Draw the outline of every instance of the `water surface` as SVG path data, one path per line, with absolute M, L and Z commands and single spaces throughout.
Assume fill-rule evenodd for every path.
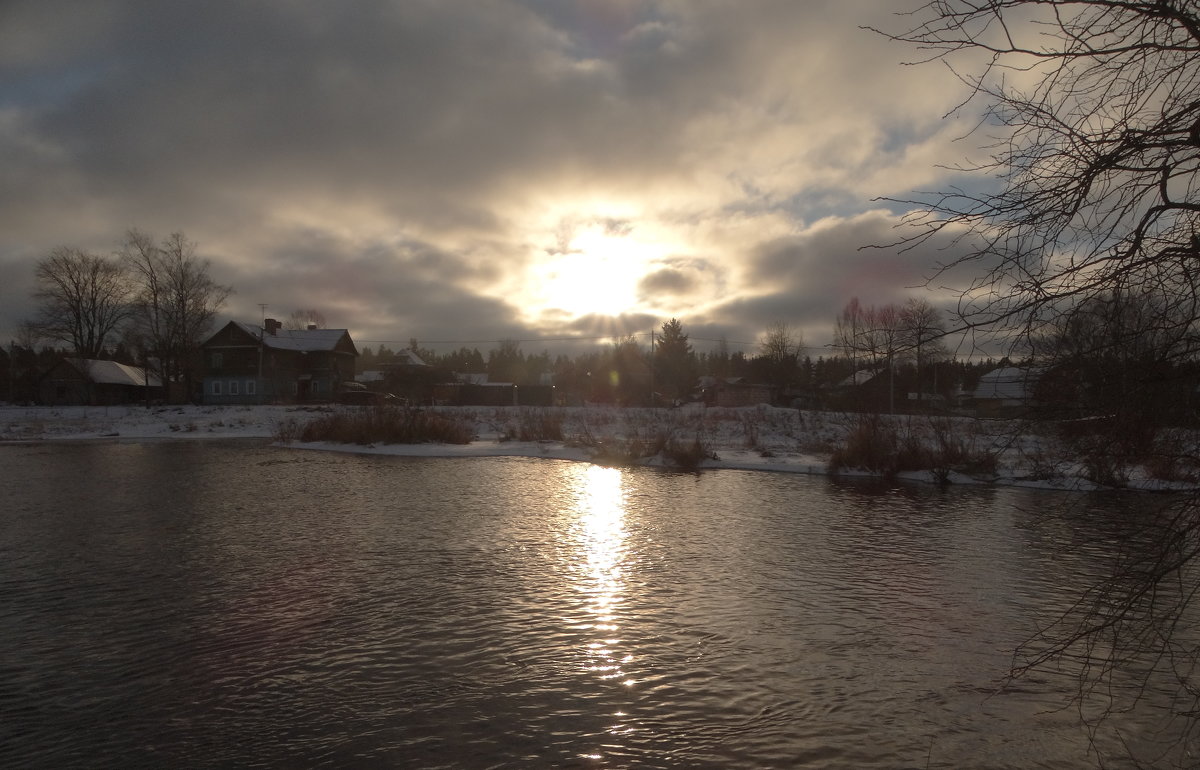
M 837 483 L 825 478 L 732 471 L 687 475 L 530 459 L 420 459 L 314 453 L 234 441 L 0 446 L 0 746 L 0 765 L 30 767 L 386 766 L 424 768 L 1093 767 L 1096 761 L 1074 710 L 1060 710 L 1076 687 L 1069 672 L 1045 673 L 1000 690 L 1015 647 L 1101 573 L 1119 537 L 1094 538 L 1095 520 L 1125 514 L 1123 500 L 993 489 L 952 489 Z M 1134 745 L 1153 739 L 1154 711 L 1121 717 L 1120 727 Z M 1099 735 L 1100 750 L 1117 751 L 1115 739 Z

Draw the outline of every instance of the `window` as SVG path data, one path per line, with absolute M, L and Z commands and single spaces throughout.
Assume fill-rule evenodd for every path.
M 218 352 L 214 352 L 211 356 L 211 364 L 213 368 L 221 368 L 223 365 L 223 357 L 222 353 Z
M 211 382 L 211 395 L 217 396 L 222 395 L 222 385 L 221 381 L 215 380 Z
M 321 382 L 317 380 L 313 380 L 311 386 L 313 394 L 321 393 Z
M 245 383 L 245 393 L 248 395 L 256 395 L 256 382 L 253 380 L 246 380 Z
M 239 395 L 239 383 L 235 380 L 231 380 L 228 384 L 228 389 L 229 395 Z

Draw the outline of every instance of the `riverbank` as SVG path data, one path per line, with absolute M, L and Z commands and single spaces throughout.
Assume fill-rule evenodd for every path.
M 327 442 L 286 442 L 293 448 L 386 455 L 436 457 L 520 456 L 579 461 L 602 461 L 603 448 L 671 440 L 696 443 L 705 450 L 699 469 L 719 468 L 815 474 L 828 473 L 833 466 L 839 475 L 882 475 L 861 458 L 876 444 L 900 441 L 904 447 L 942 447 L 943 461 L 935 461 L 933 469 L 899 471 L 895 477 L 920 481 L 1017 485 L 1052 489 L 1089 490 L 1118 487 L 1148 490 L 1195 488 L 1197 480 L 1181 473 L 1172 478 L 1159 478 L 1142 466 L 1123 469 L 1118 484 L 1098 482 L 1084 460 L 1075 457 L 1052 435 L 1010 421 L 944 417 L 908 416 L 872 418 L 856 414 L 802 411 L 769 407 L 713 408 L 691 405 L 674 409 L 624 409 L 600 406 L 541 409 L 530 407 L 436 407 L 438 413 L 469 425 L 474 438 L 466 444 L 347 444 Z M 361 408 L 330 406 L 190 406 L 150 407 L 133 406 L 83 407 L 0 407 L 0 442 L 23 442 L 82 440 L 194 440 L 235 438 L 280 439 L 312 419 Z M 531 415 L 542 418 L 551 413 L 560 430 L 556 439 L 524 440 Z M 659 453 L 636 461 L 643 466 L 669 466 Z M 955 450 L 951 461 L 945 446 Z M 854 455 L 846 449 L 857 445 Z

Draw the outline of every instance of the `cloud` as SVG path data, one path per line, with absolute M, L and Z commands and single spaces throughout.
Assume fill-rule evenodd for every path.
M 696 302 L 703 302 L 714 296 L 719 296 L 727 282 L 726 270 L 720 265 L 709 259 L 697 257 L 681 257 L 675 256 L 663 260 L 641 278 L 637 288 L 639 297 L 649 306 L 663 308 L 673 313 L 682 307 L 694 306 Z
M 905 295 L 937 255 L 860 246 L 888 241 L 897 211 L 883 212 L 871 198 L 938 186 L 944 173 L 935 167 L 970 150 L 953 142 L 964 126 L 942 118 L 960 95 L 938 71 L 898 67 L 905 53 L 859 27 L 893 11 L 890 4 L 776 0 L 734 5 L 675 0 L 510 0 L 481 4 L 472 0 L 350 5 L 305 0 L 190 4 L 110 2 L 62 15 L 37 2 L 12 1 L 0 16 L 0 267 L 10 279 L 0 291 L 0 333 L 10 334 L 30 311 L 29 280 L 34 260 L 61 243 L 109 253 L 131 225 L 162 235 L 180 229 L 197 242 L 218 280 L 236 287 L 227 315 L 253 321 L 264 302 L 281 314 L 309 306 L 370 339 L 535 338 L 643 323 L 671 314 L 710 335 L 747 336 L 778 318 L 805 324 L 813 337 L 849 295 L 880 302 Z M 533 280 L 554 260 L 581 248 L 572 238 L 589 230 L 613 252 L 637 253 L 636 304 L 609 321 L 533 304 Z

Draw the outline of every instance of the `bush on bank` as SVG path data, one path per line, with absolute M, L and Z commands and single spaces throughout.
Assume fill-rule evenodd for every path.
M 434 443 L 469 444 L 474 437 L 473 426 L 464 421 L 417 408 L 401 406 L 377 406 L 324 413 L 304 423 L 289 421 L 280 425 L 276 432 L 276 439 L 282 442 L 326 442 L 350 444 L 401 444 Z
M 933 417 L 922 420 L 887 417 L 877 414 L 860 415 L 846 432 L 844 440 L 834 447 L 827 467 L 831 473 L 852 469 L 862 470 L 888 477 L 904 472 L 929 471 L 940 483 L 947 483 L 954 472 L 974 476 L 991 476 L 996 472 L 997 458 L 994 452 L 978 446 L 976 433 L 967 425 L 950 419 Z

